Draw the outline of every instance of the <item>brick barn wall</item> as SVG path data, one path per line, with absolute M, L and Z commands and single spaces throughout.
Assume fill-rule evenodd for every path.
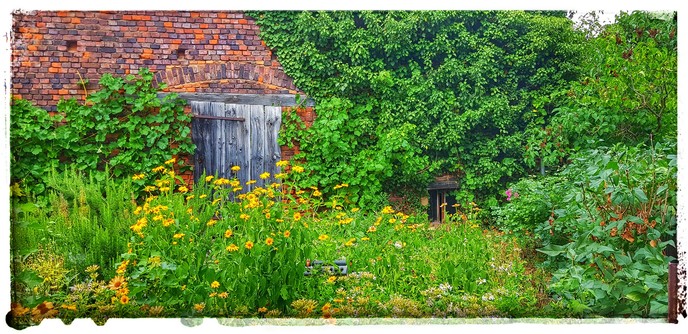
M 286 74 L 272 52 L 259 37 L 259 28 L 251 18 L 241 12 L 227 11 L 34 11 L 13 14 L 11 95 L 31 101 L 42 108 L 54 113 L 58 100 L 75 97 L 83 102 L 84 90 L 80 79 L 87 80 L 86 89 L 89 93 L 98 89 L 98 80 L 105 72 L 117 75 L 135 74 L 144 66 L 154 72 L 156 83 L 168 83 L 166 91 L 177 92 L 250 94 L 293 94 L 300 93 Z M 312 124 L 313 115 L 311 110 L 298 112 L 308 125 Z M 282 155 L 286 158 L 292 156 L 294 152 L 288 150 Z

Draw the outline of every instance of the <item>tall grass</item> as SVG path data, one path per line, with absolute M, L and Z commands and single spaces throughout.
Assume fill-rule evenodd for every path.
M 27 203 L 20 204 L 14 203 L 13 249 L 16 255 L 27 255 L 39 249 L 49 248 L 56 253 L 65 256 L 65 267 L 75 274 L 85 277 L 84 269 L 91 265 L 99 265 L 106 276 L 114 274 L 115 264 L 121 254 L 127 250 L 127 242 L 128 228 L 131 224 L 133 203 L 133 188 L 129 179 L 116 182 L 100 173 L 84 175 L 73 168 L 60 173 L 53 172 L 46 179 L 46 183 L 49 188 L 48 196 L 41 198 L 30 198 Z

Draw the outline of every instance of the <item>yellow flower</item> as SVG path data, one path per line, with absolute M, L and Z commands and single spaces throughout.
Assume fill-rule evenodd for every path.
M 297 173 L 301 173 L 305 171 L 305 169 L 303 167 L 299 166 L 294 166 L 293 165 L 292 170 Z
M 136 174 L 132 176 L 132 180 L 142 180 L 145 176 L 145 174 L 143 173 L 139 173 L 141 174 Z
M 283 167 L 288 165 L 289 163 L 288 161 L 280 160 L 282 161 L 278 161 L 276 164 L 277 167 Z
M 149 260 L 148 260 L 151 266 L 154 267 L 160 266 L 161 262 L 161 258 L 158 256 L 156 256 L 149 258 Z
M 198 197 L 201 199 L 208 197 L 207 196 L 207 194 L 203 194 Z
M 129 260 L 123 260 L 120 265 L 116 271 L 117 274 L 122 275 L 126 270 L 129 263 Z
M 170 190 L 170 187 L 161 187 L 158 189 L 162 192 L 166 192 Z
M 162 223 L 164 227 L 167 227 L 175 223 L 175 220 L 171 218 L 167 219 L 164 219 Z
M 154 168 L 153 167 L 152 172 L 160 172 L 164 173 L 166 172 L 166 168 L 163 166 L 159 166 Z
M 266 179 L 270 177 L 270 173 L 269 172 L 265 172 L 261 174 L 258 176 L 262 179 Z
M 390 223 L 395 223 L 397 220 L 395 218 L 391 218 L 387 221 Z
M 256 180 L 250 180 L 246 182 L 246 185 L 251 185 L 256 183 Z
M 219 293 L 218 296 L 220 298 L 224 299 L 228 297 L 228 292 L 221 292 L 223 293 Z
M 300 213 L 301 212 L 296 212 L 293 214 L 293 218 L 295 221 L 299 221 L 302 217 Z
M 218 281 L 213 281 L 210 286 L 214 289 L 219 288 L 220 284 Z
M 348 187 L 348 184 L 346 183 L 342 183 L 344 184 L 341 184 L 334 186 L 335 191 L 336 190 L 341 188 Z
M 116 276 L 110 280 L 108 287 L 111 289 L 109 290 L 117 290 L 127 285 L 124 277 L 122 276 Z
M 77 310 L 76 305 L 69 305 L 63 304 L 62 303 L 61 308 L 73 311 L 76 311 Z
M 189 189 L 185 186 L 181 186 L 176 190 L 181 193 L 185 193 L 189 191 Z
M 236 251 L 240 248 L 234 244 L 232 244 L 226 247 L 226 249 L 227 251 L 232 252 Z
M 252 241 L 251 242 L 250 240 L 245 243 L 245 248 L 250 250 L 251 249 L 252 249 L 254 245 Z
M 271 218 L 271 214 L 269 212 L 265 214 L 266 219 L 270 219 Z
M 248 214 L 242 213 L 240 216 L 241 219 L 247 220 L 251 217 Z
M 210 175 L 205 177 L 205 182 L 207 183 L 211 181 L 214 177 L 213 175 Z
M 183 233 L 178 233 L 174 235 L 173 238 L 178 239 L 180 239 L 184 237 L 186 235 Z
M 280 179 L 284 178 L 288 175 L 285 173 L 278 173 L 274 175 L 275 178 Z
M 90 265 L 84 270 L 88 273 L 93 273 L 97 271 L 97 270 L 101 268 L 97 265 Z
M 337 277 L 335 276 L 330 276 L 327 280 L 328 283 L 334 283 L 337 279 Z
M 165 161 L 165 163 L 166 165 L 173 164 L 176 162 L 176 158 L 172 158 L 172 159 Z
M 272 245 L 274 241 L 273 239 L 268 237 L 265 242 L 268 246 Z
M 260 313 L 263 313 L 267 312 L 267 308 L 266 307 L 262 307 L 258 309 L 259 314 Z
M 120 299 L 120 303 L 123 304 L 128 304 L 130 300 L 128 296 L 126 295 L 122 295 Z
M 329 236 L 325 234 L 321 234 L 323 235 L 320 235 L 318 239 L 322 241 L 326 240 L 330 237 Z
M 214 298 L 217 294 L 217 292 L 213 292 L 209 294 L 210 299 L 211 298 Z
M 376 227 L 374 226 L 370 226 L 368 230 L 366 231 L 369 232 L 374 232 L 376 231 Z
M 187 202 L 188 201 L 196 197 L 194 196 L 196 195 L 190 195 L 186 197 Z
M 352 211 L 350 212 L 354 213 L 359 211 L 361 209 L 357 208 L 354 208 L 350 210 Z
M 385 214 L 393 214 L 395 211 L 390 207 L 392 206 L 387 206 L 383 208 L 382 213 Z
M 319 197 L 323 194 L 318 190 L 316 190 L 311 194 L 315 197 Z
M 330 309 L 331 308 L 331 304 L 330 303 L 326 303 L 321 309 L 321 310 L 323 313 L 327 313 Z
M 233 234 L 232 230 L 228 229 L 227 229 L 224 234 L 224 237 L 227 238 L 231 237 Z
M 217 221 L 218 220 L 212 219 L 210 219 L 207 223 L 206 225 L 210 227 L 211 226 L 215 225 Z
M 144 186 L 144 191 L 149 192 L 155 191 L 157 188 L 154 186 L 146 186 L 145 188 Z
M 231 169 L 231 171 L 237 172 L 241 169 L 240 166 L 232 166 Z
M 343 301 L 343 299 L 336 298 L 332 300 L 334 301 L 332 302 L 337 303 L 342 303 Z
M 360 239 L 363 241 L 367 241 L 371 239 L 368 237 L 364 237 Z
M 182 291 L 186 290 L 186 285 L 182 285 L 181 288 Z
M 291 233 L 290 232 L 288 229 L 287 232 L 286 230 L 283 234 L 285 238 L 289 238 Z
M 205 307 L 205 303 L 199 303 L 201 304 L 196 304 L 195 303 L 194 308 L 197 312 L 201 312 L 203 311 Z

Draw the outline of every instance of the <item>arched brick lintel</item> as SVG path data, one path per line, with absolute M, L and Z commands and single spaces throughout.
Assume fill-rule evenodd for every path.
M 156 72 L 154 76 L 155 84 L 166 83 L 169 88 L 193 83 L 224 80 L 232 79 L 253 81 L 271 87 L 277 87 L 292 91 L 299 91 L 294 85 L 292 80 L 283 72 L 281 68 L 265 66 L 259 64 L 236 62 L 219 62 L 192 64 L 181 66 L 168 66 L 165 70 Z

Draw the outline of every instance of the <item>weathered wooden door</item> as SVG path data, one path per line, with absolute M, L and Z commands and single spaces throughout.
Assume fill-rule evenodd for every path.
M 193 117 L 192 124 L 192 138 L 196 146 L 195 159 L 194 178 L 197 182 L 202 174 L 213 175 L 230 179 L 237 176 L 245 190 L 250 190 L 252 186 L 246 186 L 246 182 L 250 180 L 256 180 L 256 186 L 263 186 L 274 181 L 274 174 L 280 172 L 276 164 L 281 158 L 281 154 L 277 139 L 281 123 L 281 107 L 277 107 L 258 105 L 234 104 L 219 102 L 191 101 Z M 259 176 L 265 172 L 270 173 L 270 179 L 263 180 Z M 239 166 L 240 170 L 236 172 L 231 171 L 232 166 Z

